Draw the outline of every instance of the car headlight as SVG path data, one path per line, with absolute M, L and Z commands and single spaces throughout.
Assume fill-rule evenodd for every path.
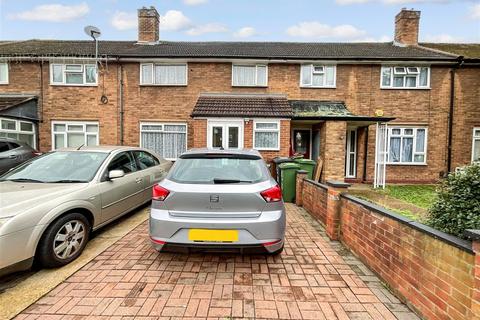
M 4 224 L 10 219 L 13 217 L 3 217 L 1 218 L 0 219 L 0 227 Z

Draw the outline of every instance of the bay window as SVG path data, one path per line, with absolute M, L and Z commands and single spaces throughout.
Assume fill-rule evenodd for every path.
M 140 65 L 140 84 L 143 85 L 176 86 L 183 86 L 187 85 L 187 64 L 161 64 L 145 63 Z
M 480 128 L 474 128 L 473 132 L 472 151 L 472 162 L 479 162 L 480 160 Z
M 140 146 L 144 148 L 151 149 L 164 158 L 168 160 L 174 160 L 187 150 L 187 124 L 183 123 L 163 123 L 154 122 L 150 123 L 140 123 Z
M 267 65 L 255 64 L 257 65 L 232 65 L 232 86 L 237 86 L 256 87 L 254 86 L 266 87 L 268 80 L 268 69 Z
M 78 86 L 97 86 L 97 68 L 95 64 L 57 64 L 55 63 L 50 65 L 51 84 L 55 85 Z
M 388 164 L 426 164 L 427 129 L 428 128 L 416 127 L 388 127 Z
M 259 120 L 254 122 L 254 134 L 253 139 L 254 149 L 261 150 L 279 150 L 280 146 L 280 121 L 275 121 Z
M 430 85 L 430 67 L 418 67 L 396 66 L 383 66 L 381 69 L 381 88 L 391 88 L 422 89 L 428 89 Z
M 56 149 L 70 147 L 76 148 L 82 146 L 94 146 L 99 144 L 99 127 L 98 122 L 82 122 L 74 121 L 62 122 L 56 121 L 52 123 L 52 149 Z
M 26 121 L 13 119 L 4 118 L 0 118 L 0 137 L 9 138 L 24 142 L 33 148 L 36 148 L 36 132 L 34 123 Z
M 336 66 L 320 65 L 309 64 L 305 64 L 301 66 L 300 85 L 301 87 L 324 88 L 334 88 L 336 85 Z
M 0 84 L 8 84 L 9 81 L 8 76 L 8 63 L 0 63 Z

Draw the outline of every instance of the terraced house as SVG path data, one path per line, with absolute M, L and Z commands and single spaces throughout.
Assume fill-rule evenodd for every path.
M 478 45 L 451 45 L 447 47 L 418 43 L 420 12 L 404 9 L 395 17 L 395 41 L 386 43 L 319 43 L 233 42 L 173 42 L 160 40 L 159 14 L 153 7 L 138 9 L 138 41 L 99 41 L 99 60 L 95 60 L 95 43 L 91 41 L 28 40 L 0 42 L 0 135 L 25 140 L 42 151 L 71 146 L 102 144 L 140 145 L 154 150 L 168 159 L 173 159 L 190 147 L 256 148 L 268 159 L 298 153 L 313 159 L 322 158 L 324 163 L 322 179 L 372 181 L 386 173 L 387 181 L 410 182 L 429 182 L 480 157 L 480 81 Z M 456 50 L 475 53 L 470 58 Z

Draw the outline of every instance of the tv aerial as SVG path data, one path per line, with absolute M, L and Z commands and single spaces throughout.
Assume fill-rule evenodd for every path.
M 83 31 L 95 41 L 95 59 L 97 65 L 98 63 L 98 39 L 101 35 L 101 33 L 100 29 L 94 26 L 86 26 Z

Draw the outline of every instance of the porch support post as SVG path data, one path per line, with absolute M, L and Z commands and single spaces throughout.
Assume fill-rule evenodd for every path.
M 326 182 L 328 180 L 344 181 L 345 173 L 345 159 L 347 127 L 346 121 L 326 121 L 323 126 L 323 130 L 321 130 L 323 147 L 322 148 L 324 153 L 323 176 Z
M 297 206 L 302 206 L 303 202 L 303 190 L 304 180 L 307 176 L 308 172 L 304 170 L 297 170 L 296 181 L 296 193 L 295 202 Z
M 332 240 L 338 240 L 339 238 L 340 223 L 341 207 L 341 200 L 340 195 L 348 190 L 350 184 L 340 181 L 336 181 L 330 180 L 326 182 L 328 187 L 327 202 L 326 225 L 325 227 L 327 236 Z
M 471 309 L 472 319 L 475 318 L 475 315 L 480 315 L 480 230 L 466 230 L 465 235 L 472 240 L 472 248 L 474 252 L 475 256 L 474 263 L 474 271 L 473 269 L 474 277 L 474 288 L 472 294 Z

